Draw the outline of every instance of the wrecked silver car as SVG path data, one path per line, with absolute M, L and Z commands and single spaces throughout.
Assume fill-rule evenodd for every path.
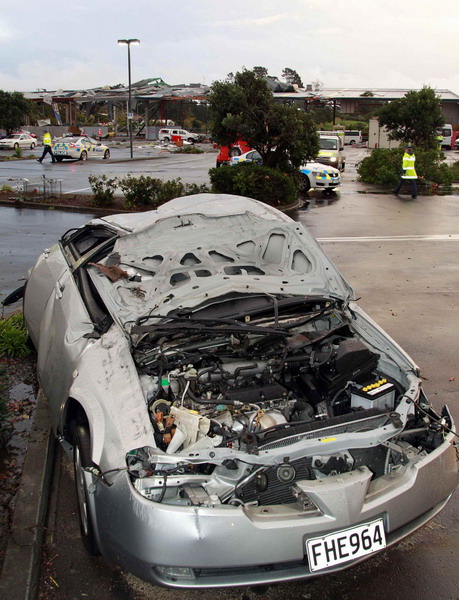
M 172 200 L 155 211 L 96 218 L 84 227 L 66 232 L 59 242 L 40 256 L 25 285 L 24 308 L 27 327 L 38 352 L 39 379 L 49 403 L 54 430 L 73 458 L 83 542 L 91 553 L 100 553 L 146 581 L 172 587 L 212 587 L 289 581 L 328 573 L 354 565 L 418 529 L 442 509 L 458 483 L 453 421 L 447 407 L 437 414 L 423 393 L 418 366 L 355 304 L 354 293 L 303 226 L 262 202 L 235 196 L 204 194 Z

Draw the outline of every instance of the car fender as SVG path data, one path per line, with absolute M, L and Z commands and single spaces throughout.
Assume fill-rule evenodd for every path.
M 148 408 L 127 341 L 117 325 L 113 324 L 111 328 L 98 339 L 89 340 L 88 346 L 82 354 L 73 371 L 73 381 L 68 392 L 68 397 L 73 398 L 81 404 L 87 414 L 91 431 L 92 445 L 92 458 L 95 463 L 100 465 L 103 470 L 125 466 L 125 454 L 132 449 L 148 445 L 154 446 L 154 436 L 148 413 Z

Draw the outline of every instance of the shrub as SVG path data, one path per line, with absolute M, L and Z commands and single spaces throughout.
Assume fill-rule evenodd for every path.
M 449 168 L 451 173 L 452 179 L 452 181 L 456 183 L 459 182 L 459 161 L 457 161 L 454 163 Z
M 147 207 L 155 209 L 169 200 L 179 197 L 201 193 L 208 193 L 212 190 L 205 184 L 183 184 L 179 178 L 172 180 L 164 181 L 146 176 L 141 176 L 137 178 L 128 175 L 127 178 L 120 180 L 119 185 L 123 191 L 126 199 L 125 208 L 142 207 Z
M 357 169 L 360 180 L 364 182 L 379 185 L 395 185 L 398 181 L 402 172 L 402 159 L 404 152 L 404 148 L 400 147 L 392 150 L 380 148 L 373 150 L 372 154 L 361 161 Z M 451 185 L 452 180 L 452 173 L 445 163 L 442 163 L 437 150 L 415 150 L 416 161 L 415 166 L 418 177 L 434 183 Z
M 172 199 L 186 195 L 185 194 L 185 187 L 179 178 L 170 180 L 163 182 L 160 188 L 157 193 L 156 201 L 156 205 L 158 206 Z
M 5 184 L 1 186 L 0 191 L 8 192 L 12 192 L 14 191 L 12 187 L 8 185 Z
M 182 146 L 177 148 L 174 152 L 175 153 L 196 154 L 204 153 L 205 152 L 201 149 L 193 145 L 189 145 L 185 146 Z
M 156 206 L 156 194 L 162 185 L 162 181 L 148 176 L 133 177 L 129 175 L 119 182 L 119 186 L 123 192 L 126 199 L 125 206 L 127 208 L 152 205 Z
M 210 187 L 206 184 L 187 183 L 186 185 L 185 183 L 185 191 L 184 196 L 199 194 L 204 193 L 209 193 L 212 191 Z
M 99 176 L 90 175 L 88 178 L 93 194 L 94 205 L 100 207 L 107 207 L 112 205 L 115 191 L 117 187 L 117 178 L 109 178 L 105 175 Z
M 22 150 L 19 146 L 18 146 L 14 148 L 13 156 L 16 158 L 22 158 L 23 155 Z
M 298 199 L 298 186 L 294 177 L 271 168 L 251 163 L 245 163 L 235 166 L 222 166 L 218 168 L 211 169 L 209 173 L 214 192 L 246 196 L 262 201 L 273 206 L 282 206 L 291 204 Z
M 416 152 L 416 170 L 417 174 L 425 179 L 425 180 L 439 184 L 451 185 L 452 181 L 452 173 L 446 164 L 440 161 L 437 149 L 435 149 L 424 151 Z
M 403 152 L 403 149 L 399 148 L 392 150 L 380 148 L 372 151 L 371 155 L 363 159 L 359 164 L 357 170 L 360 180 L 366 183 L 381 185 L 395 185 L 398 181 L 400 177 Z
M 27 330 L 25 329 L 22 312 L 8 318 L 0 320 L 0 356 L 15 357 L 27 356 L 31 352 L 27 342 L 28 336 Z

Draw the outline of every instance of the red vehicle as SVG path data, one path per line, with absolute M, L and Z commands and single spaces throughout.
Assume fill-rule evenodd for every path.
M 252 148 L 243 140 L 239 139 L 233 144 L 229 146 L 220 146 L 216 161 L 216 167 L 220 167 L 222 165 L 228 165 L 231 157 L 234 156 L 240 156 L 240 155 L 250 151 Z

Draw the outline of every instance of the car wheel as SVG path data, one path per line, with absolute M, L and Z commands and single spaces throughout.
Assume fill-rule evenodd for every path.
M 302 192 L 308 192 L 311 186 L 310 181 L 308 176 L 304 174 L 301 174 L 300 185 L 300 191 Z
M 63 158 L 62 156 L 58 156 L 60 157 L 55 157 L 55 160 L 58 162 L 62 162 Z
M 89 431 L 86 426 L 79 425 L 75 427 L 73 439 L 73 459 L 75 482 L 78 505 L 80 528 L 82 540 L 85 547 L 88 552 L 93 555 L 99 555 L 100 553 L 94 533 L 89 502 L 89 495 L 87 483 L 88 479 L 87 472 L 83 469 L 91 465 L 91 441 Z
M 87 160 L 87 153 L 86 151 L 82 151 L 80 155 L 80 160 L 85 161 Z
M 30 149 L 34 150 L 33 149 L 35 148 L 35 144 L 33 141 L 30 146 Z
M 196 143 L 195 142 L 194 138 L 188 138 L 187 141 L 192 144 Z
M 19 144 L 17 143 L 15 143 L 13 147 L 15 151 L 16 150 L 19 148 Z
M 168 137 L 164 137 L 163 140 L 164 142 L 168 143 L 170 140 L 170 138 Z
M 109 159 L 110 157 L 110 151 L 108 150 L 107 149 L 104 153 L 103 159 Z
M 355 140 L 352 140 L 348 143 L 352 146 L 355 144 Z

